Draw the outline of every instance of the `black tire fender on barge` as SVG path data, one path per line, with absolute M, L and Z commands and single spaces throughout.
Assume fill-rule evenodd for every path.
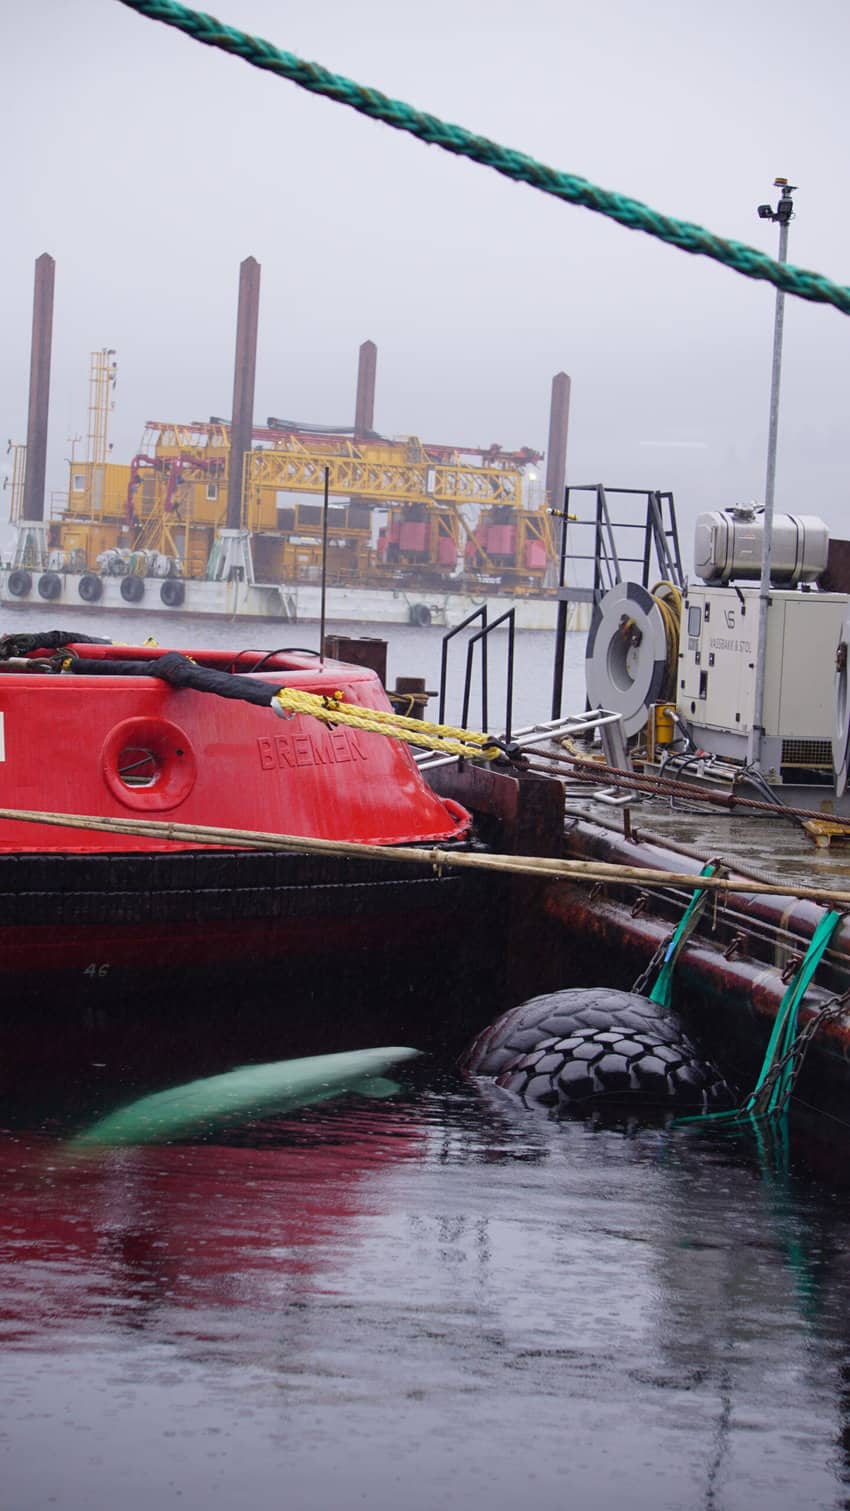
M 145 592 L 145 582 L 140 576 L 129 575 L 121 578 L 120 589 L 120 594 L 125 601 L 131 603 L 137 603 L 141 601 Z
M 39 596 L 48 601 L 54 601 L 60 596 L 62 589 L 62 580 L 58 573 L 51 571 L 46 571 L 38 578 L 37 589 Z
M 97 574 L 86 572 L 80 578 L 78 584 L 78 594 L 81 600 L 87 603 L 93 603 L 99 601 L 102 595 L 103 587 L 101 578 Z
M 639 994 L 597 987 L 567 990 L 538 997 L 508 1011 L 479 1035 L 462 1060 L 462 1066 L 469 1074 L 492 1077 L 499 1086 L 518 1095 L 523 1101 L 552 1109 L 575 1110 L 586 1104 L 611 1102 L 704 1110 L 731 1106 L 734 1099 L 719 1071 L 702 1056 L 687 1036 L 678 1017 Z
M 162 584 L 160 590 L 160 598 L 164 605 L 171 607 L 178 607 L 183 604 L 185 596 L 185 585 L 182 580 L 175 578 L 167 578 Z
M 29 571 L 19 568 L 12 571 L 9 575 L 7 584 L 10 595 L 14 597 L 27 597 L 32 588 L 32 577 Z

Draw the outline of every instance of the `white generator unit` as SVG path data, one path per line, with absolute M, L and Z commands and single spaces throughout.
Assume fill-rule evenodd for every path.
M 850 601 L 847 594 L 811 592 L 772 588 L 767 621 L 761 767 L 765 779 L 777 784 L 799 780 L 803 771 L 832 772 L 835 717 L 836 652 Z M 758 587 L 732 588 L 693 586 L 685 597 L 680 633 L 677 711 L 695 744 L 719 756 L 745 762 L 753 718 L 759 605 Z

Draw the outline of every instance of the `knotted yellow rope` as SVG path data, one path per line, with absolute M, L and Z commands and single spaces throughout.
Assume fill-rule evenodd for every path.
M 271 708 L 279 717 L 288 718 L 296 714 L 307 714 L 327 724 L 348 725 L 372 733 L 377 733 L 417 746 L 453 755 L 494 760 L 505 753 L 504 746 L 491 735 L 433 723 L 383 710 L 376 710 L 345 703 L 341 691 L 327 696 L 289 688 L 282 688 L 272 697 Z

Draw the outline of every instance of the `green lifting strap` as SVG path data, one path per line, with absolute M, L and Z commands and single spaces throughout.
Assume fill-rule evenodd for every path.
M 824 915 L 814 932 L 805 955 L 780 1004 L 755 1088 L 743 1105 L 742 1111 L 757 1116 L 769 1116 L 785 1105 L 793 1071 L 791 1060 L 787 1059 L 780 1075 L 774 1079 L 764 1095 L 762 1090 L 775 1065 L 787 1056 L 796 1037 L 800 1005 L 843 913 L 832 911 Z
M 797 1033 L 800 1006 L 825 951 L 844 913 L 835 910 L 824 915 L 814 932 L 804 956 L 779 1006 L 760 1071 L 754 1089 L 739 1108 L 728 1111 L 677 1118 L 674 1125 L 701 1123 L 752 1123 L 761 1118 L 777 1118 L 787 1107 L 793 1082 L 794 1070 L 792 1049 Z
M 694 892 L 692 898 L 667 946 L 657 977 L 649 996 L 650 1000 L 666 1009 L 672 1005 L 673 974 L 680 952 L 693 931 L 706 904 L 708 893 L 705 888 L 697 888 Z M 702 877 L 714 876 L 719 866 L 718 860 L 712 860 L 699 872 Z

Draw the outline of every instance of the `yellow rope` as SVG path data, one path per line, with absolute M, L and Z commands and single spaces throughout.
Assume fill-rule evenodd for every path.
M 343 702 L 341 691 L 330 695 L 314 694 L 290 688 L 282 688 L 274 696 L 271 707 L 280 717 L 289 717 L 296 713 L 307 714 L 329 724 L 345 724 L 368 732 L 381 734 L 421 747 L 464 757 L 476 757 L 494 761 L 504 753 L 502 747 L 494 743 L 491 735 L 437 724 L 383 710 L 369 709 Z

